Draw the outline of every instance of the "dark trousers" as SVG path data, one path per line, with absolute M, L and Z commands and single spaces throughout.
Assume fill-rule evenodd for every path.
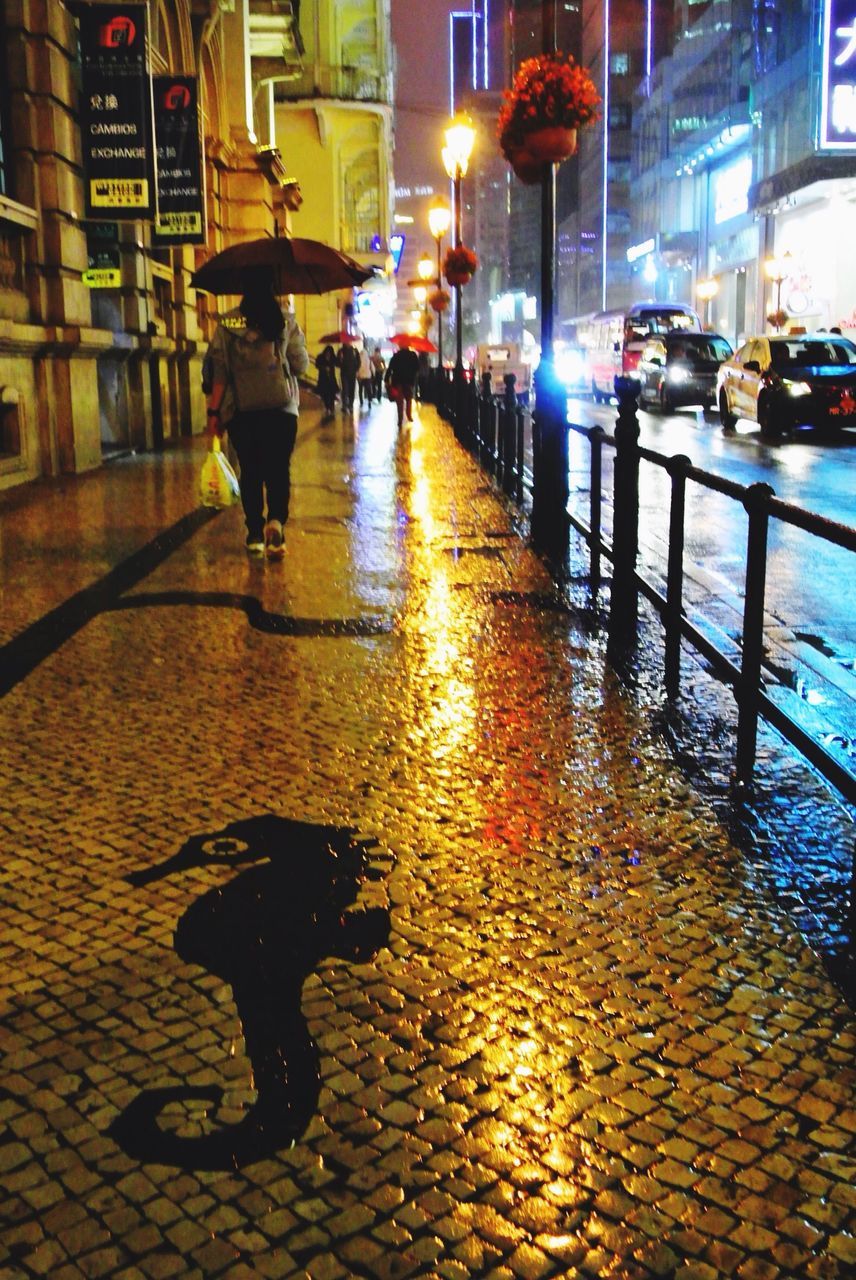
M 296 439 L 298 415 L 277 410 L 242 412 L 229 423 L 229 435 L 239 461 L 241 498 L 249 536 L 262 536 L 265 522 L 264 505 L 265 495 L 267 500 L 267 519 L 285 522 L 288 516 L 290 493 L 290 462 Z
M 356 373 L 352 374 L 343 370 L 341 375 L 342 393 L 342 404 L 344 409 L 353 409 L 354 401 L 356 390 Z

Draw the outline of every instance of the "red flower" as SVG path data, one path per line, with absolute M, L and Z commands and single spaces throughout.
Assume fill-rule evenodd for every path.
M 573 58 L 558 52 L 528 59 L 520 64 L 511 89 L 504 92 L 504 102 L 497 121 L 497 131 L 503 153 L 509 158 L 510 153 L 524 146 L 527 133 L 542 127 L 560 126 L 566 128 L 578 128 L 599 118 L 600 98 L 588 71 L 576 64 Z
M 443 264 L 443 273 L 448 278 L 450 273 L 454 276 L 460 275 L 473 276 L 478 266 L 478 259 L 475 253 L 464 245 L 449 248 L 445 254 Z

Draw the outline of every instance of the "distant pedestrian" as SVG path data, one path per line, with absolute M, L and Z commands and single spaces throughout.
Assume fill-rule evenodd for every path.
M 316 359 L 316 366 L 318 374 L 317 385 L 318 393 L 328 414 L 333 412 L 338 389 L 337 369 L 338 365 L 336 354 L 333 346 L 328 344 L 322 351 Z
M 247 528 L 246 546 L 249 554 L 279 558 L 285 553 L 283 528 L 288 516 L 290 492 L 290 462 L 297 434 L 299 399 L 298 377 L 309 365 L 304 336 L 293 314 L 283 314 L 270 286 L 257 286 L 245 293 L 238 308 L 228 313 L 216 330 L 209 347 L 212 378 L 208 412 L 209 435 L 228 433 L 239 460 L 241 497 Z
M 389 398 L 396 403 L 398 427 L 402 427 L 405 417 L 409 421 L 413 421 L 413 396 L 419 370 L 419 363 L 417 353 L 407 347 L 398 349 L 390 360 L 385 377 Z
M 384 376 L 386 364 L 379 347 L 376 347 L 371 357 L 373 384 L 373 395 L 375 400 L 380 401 L 382 398 Z
M 353 411 L 360 360 L 359 354 L 353 345 L 344 343 L 339 352 L 338 360 L 341 377 L 341 385 L 342 407 L 347 412 Z
M 358 371 L 359 397 L 360 406 L 366 403 L 370 406 L 373 399 L 373 372 L 370 355 L 364 345 L 360 352 L 360 361 Z

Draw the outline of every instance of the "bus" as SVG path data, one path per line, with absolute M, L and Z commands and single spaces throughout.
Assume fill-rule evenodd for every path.
M 624 309 L 598 313 L 576 322 L 576 330 L 587 357 L 591 392 L 596 402 L 607 402 L 614 394 L 615 376 L 638 377 L 638 367 L 642 352 L 651 337 L 676 331 L 702 332 L 699 315 L 687 305 L 665 302 L 642 302 Z

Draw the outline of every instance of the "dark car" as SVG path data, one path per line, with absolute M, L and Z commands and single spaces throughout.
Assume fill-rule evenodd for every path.
M 764 336 L 750 339 L 721 367 L 719 374 L 719 405 L 723 428 L 733 429 L 738 418 L 757 421 L 762 436 L 777 436 L 803 425 L 838 428 L 856 425 L 856 345 L 847 338 L 828 333 Z
M 732 355 L 732 348 L 721 335 L 706 333 L 674 332 L 652 338 L 647 344 L 642 354 L 639 365 L 641 405 L 655 405 L 667 413 L 679 406 L 695 404 L 711 407 L 716 403 L 717 374 L 721 363 Z

